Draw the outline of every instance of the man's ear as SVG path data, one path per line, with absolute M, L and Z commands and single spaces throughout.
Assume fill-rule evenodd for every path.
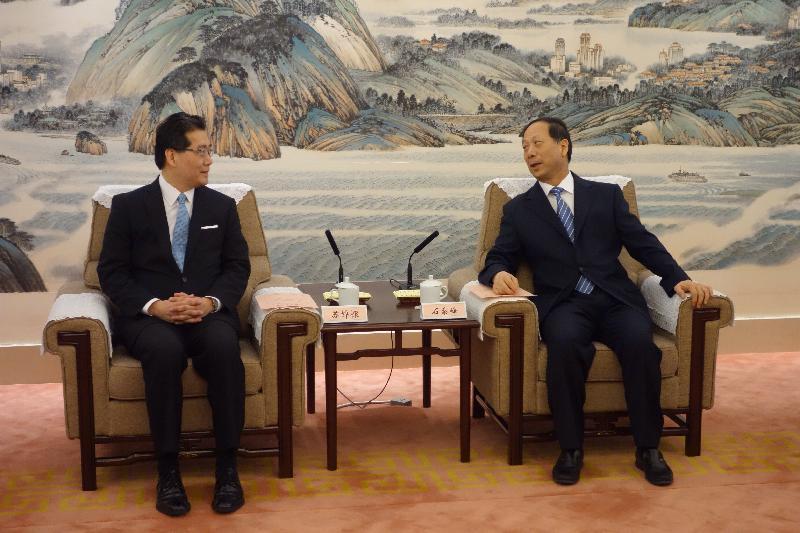
M 566 139 L 562 139 L 559 144 L 560 144 L 560 148 L 562 157 L 565 158 L 567 157 L 569 146 L 569 141 Z
M 164 151 L 165 159 L 165 164 L 168 166 L 175 166 L 175 156 L 176 152 L 174 149 L 168 148 Z

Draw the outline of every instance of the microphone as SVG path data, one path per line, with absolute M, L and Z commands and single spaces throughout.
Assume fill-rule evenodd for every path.
M 412 267 L 411 260 L 413 256 L 418 253 L 428 245 L 434 239 L 440 235 L 437 229 L 426 238 L 425 240 L 415 247 L 412 253 L 409 257 L 407 268 L 407 277 L 406 288 L 410 290 L 413 286 L 412 277 Z
M 437 230 L 432 233 L 414 249 L 414 254 L 418 253 L 423 249 L 434 239 L 439 236 L 439 234 L 438 230 Z
M 339 249 L 336 243 L 330 230 L 326 228 L 325 235 L 334 254 L 338 257 L 339 261 L 338 280 L 341 283 L 343 280 L 343 269 L 342 262 Z
M 332 250 L 336 256 L 340 256 L 340 252 L 330 230 L 326 228 L 325 232 L 325 236 L 326 236 Z

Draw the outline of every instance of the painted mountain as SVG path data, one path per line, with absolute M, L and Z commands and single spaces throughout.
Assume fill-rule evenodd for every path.
M 629 25 L 636 27 L 659 27 L 693 31 L 749 31 L 759 33 L 765 30 L 785 29 L 790 10 L 799 3 L 793 0 L 697 0 L 692 2 L 655 2 L 636 8 L 629 17 Z
M 385 65 L 372 37 L 354 6 L 347 0 L 202 0 L 130 0 L 124 7 L 112 31 L 95 42 L 87 53 L 67 93 L 68 102 L 122 98 L 140 98 L 156 87 L 168 74 L 182 65 L 208 55 L 206 48 L 225 37 L 250 35 L 252 50 L 239 50 L 240 54 L 257 53 L 258 46 L 312 34 L 327 44 L 332 42 L 339 56 L 328 46 L 324 50 L 349 67 L 380 71 Z M 302 19 L 308 27 L 297 31 L 297 35 L 285 35 L 291 29 L 289 23 L 273 29 L 265 26 L 266 22 L 275 21 L 288 12 Z M 321 34 L 312 28 L 325 29 Z
M 14 243 L 0 236 L 0 293 L 9 292 L 35 292 L 46 291 L 45 285 L 39 273 L 34 265 L 24 252 Z M 0 219 L 2 221 L 8 219 Z
M 349 70 L 381 73 L 387 65 L 355 5 L 348 0 L 178 0 L 132 0 L 124 7 L 112 32 L 93 43 L 67 92 L 68 101 L 129 99 L 140 102 L 131 120 L 129 150 L 148 154 L 153 151 L 155 125 L 164 117 L 179 110 L 202 115 L 207 120 L 216 153 L 259 160 L 280 157 L 280 145 L 296 145 L 311 148 L 359 149 L 367 145 L 377 149 L 391 149 L 401 145 L 440 146 L 447 134 L 431 132 L 431 127 L 417 120 L 386 115 L 377 121 L 362 113 L 369 110 Z M 332 142 L 330 124 L 335 124 L 344 138 Z M 330 137 L 326 143 L 314 143 L 318 134 Z

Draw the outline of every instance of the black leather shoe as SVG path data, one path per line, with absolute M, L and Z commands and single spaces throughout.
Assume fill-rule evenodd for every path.
M 157 494 L 156 507 L 158 511 L 166 515 L 175 517 L 187 514 L 190 510 L 191 506 L 184 488 L 178 468 L 173 468 L 164 473 L 159 475 L 157 486 Z
M 552 470 L 552 476 L 555 483 L 562 485 L 572 485 L 578 482 L 580 478 L 580 472 L 583 465 L 583 452 L 579 449 L 562 450 Z
M 212 507 L 215 512 L 223 514 L 232 513 L 242 507 L 244 503 L 244 498 L 242 486 L 241 486 L 236 468 L 232 467 L 227 467 L 217 472 L 217 478 L 215 486 Z
M 662 453 L 656 448 L 638 448 L 636 452 L 636 467 L 644 471 L 646 480 L 652 484 L 658 486 L 666 486 L 673 483 L 673 472 L 665 460 Z

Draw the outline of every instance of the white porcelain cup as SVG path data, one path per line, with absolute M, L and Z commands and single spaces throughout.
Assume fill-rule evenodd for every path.
M 420 284 L 420 303 L 435 303 L 440 301 L 449 294 L 447 287 L 437 280 L 434 279 L 432 275 L 429 275 L 428 279 L 424 281 Z
M 359 287 L 356 285 L 350 282 L 349 277 L 345 277 L 343 282 L 336 284 L 338 295 L 338 301 L 339 305 L 359 305 Z

